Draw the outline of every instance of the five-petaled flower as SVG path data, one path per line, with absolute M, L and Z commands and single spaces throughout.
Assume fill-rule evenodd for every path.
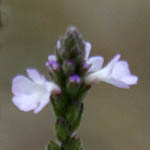
M 21 110 L 24 111 L 29 111 L 33 110 L 35 114 L 36 113 L 40 112 L 49 102 L 51 94 L 52 94 L 55 92 L 60 92 L 60 90 L 58 86 L 54 83 L 46 80 L 44 76 L 40 74 L 37 70 L 33 69 L 28 69 L 26 70 L 29 77 L 30 78 L 28 78 L 23 75 L 17 75 L 17 76 L 13 78 L 12 85 L 12 91 L 14 96 L 13 96 L 12 100 L 15 105 Z
M 87 83 L 95 83 L 99 81 L 103 81 L 105 82 L 113 85 L 120 88 L 128 88 L 132 85 L 133 85 L 137 84 L 138 78 L 136 75 L 132 75 L 130 72 L 129 66 L 127 62 L 126 61 L 120 60 L 120 54 L 117 54 L 106 66 L 102 68 L 103 62 L 104 62 L 103 57 L 99 56 L 95 56 L 88 59 L 88 62 L 91 66 L 89 70 L 90 73 L 87 75 L 86 80 Z M 89 56 L 91 50 L 91 46 L 90 43 L 86 43 L 86 61 Z

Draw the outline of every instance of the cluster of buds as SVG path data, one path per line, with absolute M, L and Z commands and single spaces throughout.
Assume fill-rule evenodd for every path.
M 102 81 L 113 85 L 120 88 L 128 88 L 132 85 L 136 84 L 138 80 L 137 76 L 131 74 L 128 63 L 125 61 L 120 60 L 120 54 L 118 54 L 104 67 L 102 67 L 104 60 L 102 56 L 94 56 L 90 57 L 91 45 L 89 42 L 84 41 L 81 35 L 78 30 L 74 27 L 69 27 L 65 35 L 58 40 L 56 45 L 55 54 L 48 56 L 48 60 L 45 65 L 48 67 L 50 78 L 51 76 L 51 81 L 47 81 L 44 76 L 40 74 L 37 70 L 33 69 L 27 69 L 28 78 L 23 75 L 19 75 L 14 78 L 12 84 L 13 102 L 20 110 L 25 111 L 29 111 L 33 110 L 35 114 L 40 111 L 51 101 L 56 118 L 56 122 L 55 127 L 57 140 L 60 142 L 55 142 L 51 141 L 46 147 L 47 150 L 83 150 L 83 148 L 79 138 L 75 135 L 75 131 L 79 128 L 83 112 L 84 100 L 83 102 L 84 97 L 90 88 L 92 84 Z

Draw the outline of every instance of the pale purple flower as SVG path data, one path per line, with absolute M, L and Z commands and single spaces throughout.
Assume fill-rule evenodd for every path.
M 59 69 L 59 64 L 57 60 L 56 55 L 49 55 L 48 58 L 48 60 L 45 65 L 48 67 L 50 68 L 48 69 L 57 70 Z
M 122 60 L 118 60 L 120 59 L 120 54 L 117 54 L 104 68 L 100 68 L 99 71 L 89 74 L 86 79 L 86 82 L 89 83 L 95 82 L 102 81 L 109 83 L 117 87 L 122 88 L 128 88 L 132 85 L 133 85 L 137 84 L 138 78 L 136 75 L 132 75 L 130 72 L 129 66 L 127 62 Z
M 93 56 L 89 58 L 92 46 L 91 45 L 89 42 L 85 42 L 85 61 L 89 66 L 90 64 L 90 69 L 89 67 L 88 72 L 95 72 L 99 70 L 99 68 L 100 70 L 102 66 L 104 61 L 103 57 L 99 56 Z
M 55 83 L 47 81 L 44 76 L 40 74 L 37 70 L 33 69 L 26 69 L 27 73 L 28 77 L 27 77 L 23 75 L 18 75 L 12 79 L 12 90 L 13 96 L 12 100 L 13 102 L 20 110 L 25 111 L 27 112 L 33 110 L 35 114 L 36 113 L 40 112 L 49 102 L 51 94 L 54 92 L 60 92 L 60 90 L 58 86 Z

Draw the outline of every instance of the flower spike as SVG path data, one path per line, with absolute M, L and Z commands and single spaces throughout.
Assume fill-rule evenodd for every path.
M 84 150 L 83 146 L 80 139 L 76 136 L 76 131 L 80 126 L 84 110 L 84 98 L 87 93 L 90 89 L 93 83 L 101 82 L 102 81 L 113 85 L 120 88 L 128 88 L 132 85 L 137 84 L 139 78 L 135 75 L 131 74 L 127 61 L 120 60 L 120 54 L 117 54 L 106 66 L 102 67 L 105 59 L 101 56 L 90 56 L 92 46 L 89 42 L 85 41 L 80 33 L 75 26 L 70 26 L 67 30 L 64 36 L 60 37 L 56 44 L 55 51 L 54 55 L 49 55 L 46 64 L 50 77 L 52 81 L 47 81 L 45 77 L 38 72 L 37 70 L 33 69 L 26 69 L 28 77 L 23 75 L 19 75 L 13 78 L 12 84 L 13 102 L 16 106 L 18 108 L 23 111 L 32 111 L 36 113 L 40 112 L 49 102 L 51 102 L 56 119 L 55 126 L 55 131 L 56 141 L 52 141 L 46 146 L 46 150 Z

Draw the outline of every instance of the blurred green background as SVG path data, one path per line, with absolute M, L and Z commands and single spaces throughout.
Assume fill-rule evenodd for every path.
M 150 61 L 150 1 L 144 0 L 55 0 L 3 0 L 2 8 L 4 12 L 3 20 L 4 26 L 0 32 L 0 150 L 44 150 L 44 146 L 50 138 L 54 138 L 54 118 L 50 105 L 46 107 L 43 111 L 36 115 L 31 112 L 27 113 L 19 111 L 11 102 L 12 95 L 11 90 L 11 79 L 17 74 L 25 74 L 25 69 L 29 67 L 37 68 L 42 73 L 48 75 L 45 63 L 49 54 L 53 53 L 58 37 L 63 34 L 69 25 L 76 25 L 86 40 L 91 42 L 93 46 L 92 55 L 102 55 L 105 59 L 105 64 L 117 53 L 122 53 L 122 59 L 128 60 L 133 74 L 139 75 L 139 82 L 137 86 L 133 86 L 128 90 L 119 89 L 111 86 L 104 83 L 94 86 L 87 96 L 85 102 L 85 111 L 81 126 L 78 132 L 82 139 L 86 150 L 149 150 L 150 148 Z

